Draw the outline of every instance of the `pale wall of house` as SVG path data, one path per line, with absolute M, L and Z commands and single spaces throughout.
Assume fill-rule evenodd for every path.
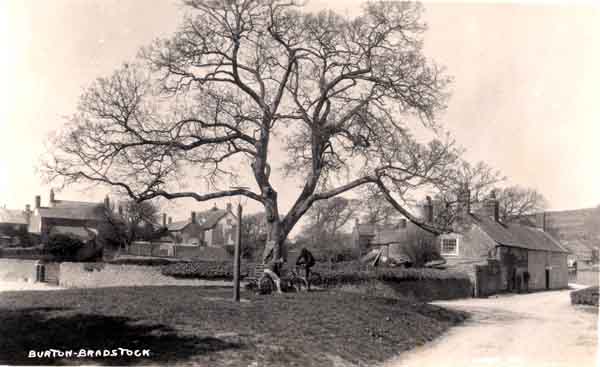
M 181 234 L 182 242 L 186 244 L 196 244 L 201 245 L 205 239 L 204 232 L 200 224 L 193 224 L 191 223 L 185 227 Z
M 209 230 L 205 232 L 205 239 L 208 246 L 215 247 L 220 247 L 226 245 L 235 245 L 235 236 L 237 224 L 237 218 L 230 212 L 222 218 L 216 226 Z
M 557 289 L 564 288 L 568 286 L 567 254 L 546 252 L 542 251 L 528 251 L 528 267 L 530 274 L 530 280 L 529 287 L 533 290 L 540 290 L 546 288 L 546 268 L 551 266 L 550 273 L 550 289 Z
M 470 229 L 462 233 L 454 233 L 446 235 L 442 235 L 438 237 L 438 245 L 441 251 L 441 239 L 447 237 L 458 238 L 458 244 L 459 250 L 457 256 L 444 256 L 448 263 L 460 263 L 467 261 L 484 260 L 488 258 L 488 254 L 496 247 L 496 242 L 491 239 L 488 235 L 477 226 L 473 225 Z

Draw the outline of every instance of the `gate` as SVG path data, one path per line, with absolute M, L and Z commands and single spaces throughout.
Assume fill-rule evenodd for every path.
M 486 265 L 478 265 L 475 267 L 476 285 L 476 297 L 486 297 L 490 295 L 496 294 L 501 290 L 502 282 L 500 267 L 499 261 L 490 259 Z
M 44 264 L 45 270 L 45 279 L 44 281 L 50 284 L 59 285 L 60 263 L 52 262 L 53 263 L 48 263 Z

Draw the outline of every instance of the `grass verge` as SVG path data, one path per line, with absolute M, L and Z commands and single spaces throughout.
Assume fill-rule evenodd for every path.
M 341 360 L 350 365 L 367 364 L 378 362 L 433 339 L 465 318 L 465 314 L 430 305 L 396 299 L 378 298 L 343 292 L 325 291 L 267 296 L 259 296 L 246 292 L 241 293 L 245 301 L 237 304 L 230 300 L 232 290 L 191 287 L 133 287 L 66 290 L 42 292 L 5 292 L 0 299 L 0 364 L 19 365 L 53 365 L 76 364 L 128 365 L 141 364 L 220 366 L 248 366 L 255 362 L 260 366 L 332 366 Z M 29 350 L 52 349 L 111 349 L 116 348 L 151 349 L 150 358 L 29 359 Z

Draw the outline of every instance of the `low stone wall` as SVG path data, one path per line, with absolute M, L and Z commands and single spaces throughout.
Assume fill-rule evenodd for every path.
M 21 281 L 34 282 L 36 279 L 36 266 L 37 260 L 12 259 L 8 259 L 2 258 L 0 261 L 0 280 L 15 281 Z
M 339 287 L 341 290 L 366 294 L 376 296 L 395 298 L 409 298 L 421 301 L 446 300 L 452 299 L 467 298 L 472 296 L 473 287 L 470 281 L 466 279 L 449 279 L 439 280 L 428 279 L 426 280 L 402 281 L 398 282 L 380 281 L 371 281 L 354 284 L 344 284 Z
M 230 286 L 232 282 L 226 281 L 210 281 L 199 279 L 178 279 L 161 274 L 161 266 L 155 266 L 123 265 L 118 265 L 99 263 L 74 263 L 64 262 L 60 264 L 59 285 L 64 287 L 81 288 L 109 287 L 122 286 L 146 286 L 169 285 L 202 286 Z
M 592 269 L 578 269 L 577 271 L 575 283 L 579 284 L 593 286 L 599 286 L 600 276 L 599 278 L 600 273 L 598 270 Z
M 128 254 L 136 256 L 159 257 L 167 257 L 185 259 L 196 259 L 208 261 L 219 261 L 231 259 L 231 257 L 223 247 L 212 247 L 196 246 L 181 244 L 160 243 L 136 242 L 129 246 Z

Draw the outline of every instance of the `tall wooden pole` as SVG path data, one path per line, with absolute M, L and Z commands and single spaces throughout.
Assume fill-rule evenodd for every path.
M 237 209 L 237 226 L 236 239 L 234 251 L 233 281 L 234 291 L 233 295 L 234 301 L 239 302 L 240 298 L 240 261 L 241 253 L 242 213 L 242 207 L 240 202 Z

